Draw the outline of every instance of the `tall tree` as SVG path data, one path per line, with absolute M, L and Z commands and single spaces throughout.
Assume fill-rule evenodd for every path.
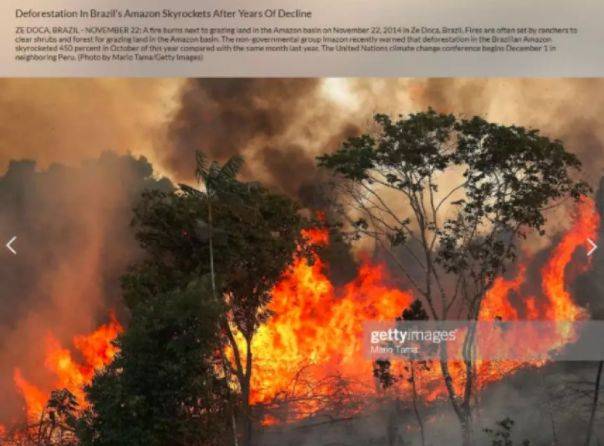
M 244 163 L 243 157 L 237 156 L 231 158 L 222 166 L 215 161 L 209 164 L 204 152 L 197 151 L 196 155 L 196 168 L 195 173 L 196 179 L 200 182 L 201 190 L 192 189 L 185 185 L 181 185 L 182 188 L 194 194 L 200 194 L 207 201 L 208 219 L 208 233 L 210 268 L 213 296 L 217 299 L 216 281 L 214 265 L 213 232 L 212 204 L 217 195 L 217 192 L 221 186 L 233 182 Z
M 450 318 L 453 311 L 463 319 L 476 320 L 482 300 L 498 274 L 502 273 L 515 259 L 517 242 L 531 230 L 543 235 L 547 207 L 568 197 L 576 199 L 590 190 L 585 183 L 573 180 L 571 172 L 580 168 L 580 161 L 565 149 L 562 143 L 521 127 L 495 124 L 478 117 L 461 119 L 449 114 L 440 114 L 430 110 L 393 119 L 383 114 L 376 115 L 377 132 L 347 139 L 336 152 L 318 157 L 319 165 L 333 172 L 342 216 L 347 219 L 356 236 L 370 236 L 391 259 L 424 302 L 431 317 L 440 320 Z M 461 425 L 464 445 L 473 444 L 471 400 L 475 376 L 471 355 L 466 356 L 461 393 L 457 393 L 445 354 L 440 364 L 450 401 Z M 473 337 L 472 330 L 468 330 L 465 349 L 470 352 Z
M 196 178 L 200 184 L 200 190 L 190 188 L 184 184 L 180 187 L 195 195 L 200 194 L 205 200 L 207 204 L 208 216 L 207 214 L 208 222 L 207 232 L 209 247 L 208 251 L 209 253 L 210 271 L 213 299 L 218 301 L 216 281 L 216 276 L 214 264 L 214 236 L 212 207 L 213 201 L 216 197 L 216 192 L 220 185 L 233 182 L 243 164 L 243 158 L 239 156 L 231 157 L 222 167 L 215 161 L 209 164 L 204 152 L 196 151 L 196 167 L 195 174 Z M 234 411 L 231 411 L 231 417 L 233 436 L 233 446 L 238 446 L 237 429 L 237 425 Z M 221 355 L 224 365 L 223 369 L 227 375 L 230 369 L 227 364 L 227 357 L 221 345 Z
M 270 291 L 293 259 L 298 244 L 302 242 L 300 231 L 304 223 L 297 204 L 288 198 L 271 192 L 257 183 L 242 183 L 235 178 L 242 161 L 234 158 L 222 166 L 216 163 L 208 164 L 203 156 L 198 155 L 197 176 L 203 184 L 202 190 L 184 184 L 175 192 L 151 192 L 146 194 L 134 213 L 138 240 L 149 255 L 147 261 L 137 267 L 125 279 L 126 300 L 132 304 L 159 291 L 176 287 L 187 278 L 210 275 L 214 299 L 224 304 L 225 312 L 217 321 L 219 330 L 223 337 L 220 349 L 227 374 L 231 371 L 241 395 L 242 411 L 242 436 L 244 445 L 250 444 L 252 435 L 251 384 L 253 358 L 252 341 L 257 329 L 270 315 L 267 305 L 270 299 Z

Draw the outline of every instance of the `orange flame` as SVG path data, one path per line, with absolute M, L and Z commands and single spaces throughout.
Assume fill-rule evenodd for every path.
M 584 197 L 579 202 L 575 212 L 573 225 L 564 235 L 552 252 L 549 258 L 541 270 L 543 295 L 547 298 L 539 307 L 534 296 L 521 300 L 524 305 L 522 313 L 525 319 L 533 320 L 540 319 L 546 320 L 575 321 L 587 316 L 585 310 L 576 304 L 566 286 L 566 271 L 576 250 L 583 246 L 587 247 L 587 239 L 596 240 L 600 222 L 593 200 Z M 498 317 L 504 320 L 519 320 L 518 311 L 509 301 L 509 291 L 517 291 L 525 282 L 526 265 L 521 265 L 517 277 L 511 280 L 500 278 L 496 279 L 494 286 L 489 290 L 481 307 L 481 319 L 486 320 Z M 589 263 L 575 266 L 584 270 Z
M 13 377 L 15 385 L 23 397 L 25 402 L 27 415 L 28 419 L 32 421 L 38 421 L 46 404 L 48 398 L 48 394 L 26 380 L 22 375 L 21 371 L 18 368 L 14 370 Z
M 268 403 L 272 399 L 298 385 L 298 391 L 304 392 L 299 373 L 303 369 L 310 373 L 313 383 L 320 383 L 335 374 L 354 376 L 371 375 L 371 362 L 359 361 L 363 321 L 370 319 L 393 320 L 412 300 L 411 294 L 387 285 L 390 280 L 385 267 L 364 262 L 361 266 L 357 277 L 337 291 L 324 273 L 326 264 L 314 253 L 312 263 L 303 258 L 296 259 L 292 268 L 274 288 L 270 308 L 274 315 L 268 323 L 259 329 L 252 346 L 255 356 L 252 380 L 252 400 L 256 403 Z M 315 229 L 308 238 L 323 245 L 328 242 L 327 232 Z
M 542 271 L 542 282 L 543 290 L 549 304 L 544 315 L 544 319 L 555 320 L 563 320 L 572 321 L 586 317 L 585 310 L 574 303 L 569 292 L 565 287 L 565 271 L 575 251 L 578 247 L 587 245 L 587 239 L 596 240 L 600 222 L 599 215 L 596 211 L 594 202 L 590 199 L 584 197 L 579 204 L 572 229 L 566 233 L 555 249 L 552 256 L 545 266 Z
M 46 349 L 44 365 L 55 377 L 52 387 L 43 389 L 29 382 L 23 375 L 19 368 L 15 368 L 13 379 L 18 390 L 24 398 L 25 406 L 28 419 L 35 422 L 39 421 L 50 395 L 50 390 L 67 388 L 76 398 L 81 407 L 86 407 L 84 391 L 84 386 L 91 383 L 95 372 L 111 362 L 118 350 L 113 342 L 122 331 L 122 327 L 112 313 L 110 321 L 93 332 L 87 335 L 74 336 L 73 343 L 76 351 L 82 359 L 80 363 L 74 358 L 70 349 L 62 347 L 58 340 L 50 334 L 46 337 Z
M 272 292 L 270 307 L 273 317 L 258 330 L 252 345 L 254 356 L 251 400 L 257 404 L 267 404 L 280 399 L 291 398 L 294 416 L 308 416 L 321 409 L 321 400 L 311 397 L 324 392 L 334 394 L 334 389 L 345 389 L 349 394 L 370 395 L 376 392 L 372 376 L 372 363 L 364 358 L 361 352 L 361 338 L 364 320 L 394 320 L 413 299 L 412 294 L 396 287 L 385 266 L 363 260 L 356 278 L 342 287 L 335 287 L 324 273 L 327 266 L 315 252 L 310 261 L 300 254 Z M 587 237 L 596 240 L 600 221 L 592 200 L 585 198 L 578 205 L 573 225 L 564 235 L 541 270 L 543 296 L 529 296 L 511 301 L 510 293 L 520 293 L 526 280 L 526 265 L 522 264 L 513 279 L 498 278 L 485 297 L 479 317 L 482 321 L 497 318 L 504 320 L 541 319 L 572 321 L 587 317 L 586 311 L 575 303 L 566 286 L 567 268 L 576 250 L 586 244 Z M 95 371 L 109 364 L 118 351 L 112 342 L 123 329 L 112 315 L 111 321 L 90 334 L 73 338 L 73 344 L 82 362 L 74 360 L 71 350 L 63 348 L 53 336 L 48 336 L 45 367 L 55 375 L 54 388 L 67 388 L 75 395 L 82 406 L 86 405 L 82 388 L 93 379 Z M 24 398 L 29 420 L 38 421 L 51 390 L 43 390 L 27 381 L 18 368 L 14 370 L 14 382 Z M 476 364 L 479 388 L 527 365 L 538 366 L 542 364 L 507 361 L 491 362 L 483 361 Z M 446 395 L 438 365 L 417 377 L 420 395 L 428 400 Z M 303 234 L 310 244 L 320 246 L 330 243 L 327 229 L 306 229 Z M 460 363 L 450 363 L 450 370 L 459 391 L 463 385 L 464 372 Z M 535 342 L 559 343 L 560 337 L 535 337 Z M 282 421 L 268 414 L 263 424 L 272 424 Z M 400 382 L 400 392 L 409 391 L 409 381 Z M 573 333 L 566 333 L 561 341 L 566 342 L 572 340 Z
M 539 302 L 534 295 L 518 300 L 523 318 L 519 318 L 519 309 L 513 306 L 509 299 L 509 294 L 512 290 L 517 292 L 525 282 L 525 266 L 521 265 L 518 275 L 514 279 L 508 280 L 498 278 L 483 302 L 480 314 L 482 320 L 491 320 L 497 317 L 503 320 L 536 320 L 575 321 L 585 319 L 588 315 L 585 309 L 576 304 L 566 286 L 567 269 L 577 248 L 587 245 L 587 239 L 596 240 L 600 222 L 593 200 L 583 196 L 576 209 L 573 224 L 553 250 L 549 258 L 541 270 L 543 301 Z M 559 348 L 574 340 L 576 334 L 563 325 L 554 332 L 524 333 L 522 339 L 527 351 Z M 480 371 L 480 384 L 484 384 L 500 379 L 505 375 L 524 365 L 541 366 L 546 362 L 532 362 L 524 364 L 514 361 L 485 362 L 477 364 Z M 585 270 L 590 262 L 573 265 L 577 270 Z M 496 345 L 501 346 L 507 343 L 500 340 Z
M 414 299 L 410 293 L 391 286 L 392 282 L 385 267 L 364 261 L 355 280 L 339 289 L 335 288 L 324 273 L 326 265 L 315 253 L 313 263 L 301 258 L 296 259 L 292 268 L 274 288 L 270 308 L 275 315 L 258 331 L 252 346 L 255 357 L 252 379 L 252 402 L 266 404 L 286 397 L 297 402 L 297 409 L 306 417 L 320 408 L 317 402 L 301 404 L 310 392 L 320 392 L 334 375 L 343 376 L 355 384 L 357 392 L 375 393 L 372 375 L 372 364 L 361 355 L 361 337 L 363 321 L 370 319 L 393 320 Z M 510 299 L 510 292 L 519 293 L 526 280 L 526 265 L 521 265 L 516 276 L 512 279 L 498 278 L 485 297 L 479 316 L 480 320 L 494 320 L 543 319 L 573 321 L 586 316 L 585 311 L 574 302 L 566 287 L 566 270 L 575 251 L 586 243 L 587 238 L 596 239 L 599 223 L 599 218 L 592 200 L 583 198 L 578 206 L 573 226 L 565 234 L 542 269 L 542 288 L 545 299 L 538 301 L 535 296 L 528 296 L 513 303 Z M 479 388 L 504 376 L 523 366 L 538 366 L 542 364 L 507 361 L 490 362 L 482 361 L 476 364 L 478 374 L 477 383 Z M 440 370 L 437 366 L 422 375 L 420 394 L 430 400 L 446 395 Z M 327 231 L 315 229 L 304 234 L 311 243 L 322 245 L 329 243 Z M 462 364 L 452 362 L 449 366 L 459 392 L 464 387 Z M 535 342 L 543 342 L 554 347 L 561 338 L 552 332 L 552 336 L 537 337 Z M 275 424 L 275 418 L 268 414 L 264 424 Z M 562 340 L 566 343 L 572 339 L 572 333 L 566 333 Z M 408 381 L 402 381 L 402 391 L 409 390 Z

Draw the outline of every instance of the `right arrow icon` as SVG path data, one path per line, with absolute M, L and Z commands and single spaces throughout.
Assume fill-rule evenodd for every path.
M 589 238 L 587 240 L 590 245 L 591 245 L 591 249 L 587 252 L 587 256 L 591 256 L 595 251 L 598 247 L 595 243 L 594 241 Z

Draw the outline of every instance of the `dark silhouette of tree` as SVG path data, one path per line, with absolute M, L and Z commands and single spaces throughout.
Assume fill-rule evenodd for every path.
M 91 406 L 78 420 L 78 434 L 82 445 L 133 446 L 139 445 L 176 446 L 221 446 L 226 444 L 228 430 L 228 382 L 215 373 L 215 358 L 219 337 L 214 325 L 222 310 L 212 298 L 211 287 L 208 279 L 192 282 L 184 289 L 159 294 L 139 305 L 134 309 L 129 327 L 117 341 L 120 351 L 113 362 L 103 371 L 95 376 L 92 384 L 85 389 Z
M 414 413 L 420 432 L 421 445 L 425 446 L 425 429 L 423 419 L 419 410 L 418 403 L 418 393 L 417 384 L 418 376 L 422 370 L 429 370 L 429 364 L 425 361 L 418 361 L 410 360 L 407 369 L 411 375 L 408 378 L 412 388 L 412 404 Z M 422 303 L 419 299 L 415 299 L 407 309 L 403 310 L 402 315 L 396 321 L 424 321 L 430 319 L 427 313 L 424 309 Z
M 67 389 L 53 390 L 41 415 L 40 421 L 37 426 L 31 426 L 28 433 L 31 437 L 31 443 L 40 446 L 73 446 L 77 444 L 77 439 L 75 434 L 75 430 L 78 408 L 78 404 L 75 396 Z
M 258 327 L 271 316 L 267 308 L 270 298 L 270 291 L 293 259 L 296 248 L 302 241 L 300 233 L 304 220 L 300 215 L 298 205 L 287 197 L 271 192 L 258 183 L 243 183 L 235 178 L 242 162 L 239 158 L 230 160 L 223 167 L 216 163 L 208 164 L 202 155 L 198 155 L 197 177 L 203 184 L 202 190 L 182 184 L 176 192 L 147 192 L 136 209 L 134 222 L 139 242 L 148 254 L 147 260 L 133 269 L 124 279 L 125 299 L 131 307 L 158 293 L 181 287 L 193 278 L 209 276 L 213 299 L 222 304 L 225 311 L 215 320 L 215 329 L 222 335 L 217 349 L 220 353 L 222 372 L 232 378 L 239 392 L 242 443 L 247 446 L 251 441 L 253 419 L 250 404 L 253 357 L 252 342 Z
M 185 185 L 180 186 L 189 193 L 201 195 L 207 203 L 208 233 L 210 268 L 212 291 L 215 298 L 217 301 L 216 281 L 214 265 L 213 234 L 213 228 L 212 205 L 218 194 L 219 189 L 226 184 L 232 184 L 244 163 L 243 157 L 237 156 L 231 158 L 222 166 L 215 161 L 209 164 L 205 154 L 197 150 L 196 155 L 196 167 L 195 172 L 196 178 L 200 183 L 202 190 L 193 189 Z
M 318 157 L 319 165 L 332 172 L 342 217 L 348 222 L 353 237 L 372 237 L 378 246 L 392 261 L 423 301 L 431 318 L 445 321 L 454 313 L 461 319 L 477 320 L 483 298 L 495 279 L 515 260 L 517 242 L 532 230 L 542 235 L 548 208 L 568 197 L 578 199 L 590 190 L 584 182 L 574 180 L 570 172 L 580 168 L 580 161 L 565 149 L 562 143 L 521 127 L 498 125 L 477 117 L 462 119 L 449 114 L 440 114 L 430 110 L 393 119 L 383 114 L 375 115 L 377 132 L 347 139 L 338 151 Z M 451 404 L 461 426 L 464 445 L 473 445 L 472 398 L 475 379 L 472 352 L 474 330 L 470 328 L 464 342 L 464 388 L 458 395 L 448 365 L 446 349 L 442 349 L 440 366 Z

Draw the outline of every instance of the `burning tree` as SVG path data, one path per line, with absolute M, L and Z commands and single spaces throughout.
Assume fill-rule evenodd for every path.
M 479 117 L 464 119 L 448 114 L 441 114 L 431 110 L 402 117 L 395 121 L 383 114 L 376 115 L 377 132 L 347 139 L 336 152 L 318 157 L 319 165 L 333 172 L 339 210 L 355 237 L 369 236 L 391 260 L 423 300 L 431 317 L 438 320 L 453 318 L 477 320 L 484 297 L 498 276 L 515 261 L 518 241 L 531 232 L 543 235 L 547 209 L 568 197 L 577 200 L 590 189 L 584 182 L 573 180 L 571 172 L 580 168 L 580 161 L 557 140 L 551 140 L 535 130 L 490 123 Z M 439 364 L 450 401 L 461 426 L 464 446 L 473 444 L 472 407 L 476 363 L 469 354 L 464 358 L 462 382 L 455 382 L 445 352 Z M 463 350 L 470 352 L 473 340 L 473 330 L 468 330 Z

